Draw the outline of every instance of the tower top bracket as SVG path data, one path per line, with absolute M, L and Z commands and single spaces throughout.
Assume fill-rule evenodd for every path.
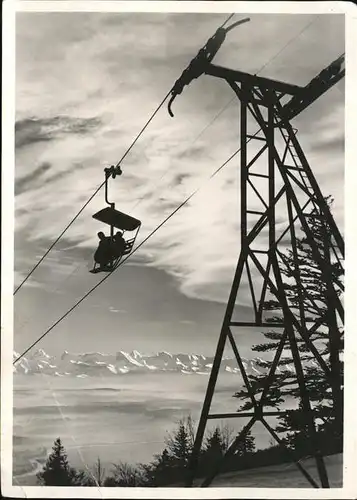
M 212 61 L 225 40 L 227 32 L 239 25 L 249 21 L 249 18 L 245 18 L 226 28 L 221 27 L 217 29 L 216 33 L 211 37 L 184 71 L 180 77 L 175 83 L 171 91 L 171 96 L 168 106 L 168 111 L 171 117 L 174 117 L 171 107 L 173 102 L 177 95 L 181 94 L 185 86 L 190 84 L 193 80 L 204 74 L 224 79 L 229 83 L 234 82 L 238 82 L 247 85 L 252 88 L 257 87 L 263 90 L 270 90 L 278 92 L 292 97 L 282 108 L 280 117 L 284 120 L 290 120 L 300 113 L 345 76 L 345 54 L 342 54 L 325 68 L 304 87 L 247 73 L 240 71 L 214 65 Z

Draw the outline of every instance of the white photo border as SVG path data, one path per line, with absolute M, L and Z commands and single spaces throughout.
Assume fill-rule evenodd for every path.
M 357 176 L 356 132 L 355 125 L 357 113 L 357 7 L 351 2 L 280 2 L 182 1 L 80 1 L 24 1 L 4 0 L 3 7 L 2 149 L 2 224 L 1 301 L 2 309 L 1 324 L 2 342 L 1 365 L 1 486 L 3 495 L 14 498 L 168 498 L 233 498 L 258 499 L 262 498 L 287 499 L 351 499 L 357 497 L 357 480 L 355 476 L 355 464 L 357 460 L 357 441 L 353 416 L 357 414 L 357 403 L 354 390 L 357 385 L 357 373 L 356 300 L 357 294 L 356 265 L 353 258 L 357 253 L 357 235 L 355 219 L 356 208 Z M 346 295 L 345 302 L 347 327 L 345 358 L 345 420 L 343 474 L 343 487 L 338 489 L 286 488 L 211 488 L 207 489 L 193 488 L 124 488 L 13 486 L 12 471 L 12 433 L 13 371 L 12 367 L 13 337 L 14 237 L 14 164 L 15 82 L 15 13 L 20 12 L 190 12 L 228 13 L 341 14 L 345 15 L 346 64 L 345 141 L 345 192 L 346 276 Z

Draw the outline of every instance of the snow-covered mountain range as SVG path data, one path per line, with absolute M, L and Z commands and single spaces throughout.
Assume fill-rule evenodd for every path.
M 209 374 L 212 368 L 213 358 L 198 354 L 173 354 L 165 351 L 152 354 L 142 354 L 135 350 L 129 353 L 121 351 L 111 354 L 97 352 L 83 353 L 70 353 L 65 350 L 61 356 L 50 356 L 43 349 L 39 349 L 29 356 L 21 358 L 14 366 L 14 372 L 20 374 L 35 374 L 44 373 L 48 375 L 85 377 L 98 376 L 118 376 L 133 373 L 175 372 L 185 374 L 197 374 L 202 375 Z M 244 359 L 242 360 L 248 374 L 266 373 L 265 362 L 258 357 L 251 360 Z M 223 358 L 220 370 L 230 373 L 240 373 L 236 360 L 231 358 Z M 14 360 L 18 357 L 19 353 L 13 352 Z

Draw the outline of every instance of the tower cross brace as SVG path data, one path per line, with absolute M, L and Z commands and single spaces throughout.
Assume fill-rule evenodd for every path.
M 204 61 L 197 57 L 177 82 L 179 90 L 173 90 L 169 110 L 173 100 L 192 79 L 204 74 L 224 79 L 232 89 L 240 102 L 240 187 L 241 249 L 228 300 L 189 465 L 186 486 L 192 486 L 196 476 L 205 430 L 209 420 L 232 418 L 249 418 L 248 422 L 227 449 L 222 459 L 209 471 L 201 486 L 208 487 L 220 471 L 225 461 L 234 455 L 243 439 L 258 420 L 282 447 L 310 484 L 316 488 L 321 487 L 312 475 L 304 468 L 295 452 L 285 446 L 282 440 L 267 421 L 266 417 L 287 415 L 285 410 L 268 411 L 267 396 L 272 386 L 283 351 L 288 349 L 292 357 L 299 394 L 301 412 L 304 416 L 311 453 L 315 460 L 320 483 L 323 488 L 330 487 L 328 473 L 317 438 L 316 421 L 318 415 L 312 404 L 303 357 L 298 345 L 302 343 L 325 378 L 332 394 L 334 418 L 342 424 L 343 401 L 340 368 L 340 348 L 343 334 L 344 310 L 340 297 L 344 287 L 336 275 L 336 269 L 343 274 L 344 242 L 297 137 L 297 130 L 292 127 L 290 120 L 304 109 L 344 76 L 342 55 L 309 83 L 305 88 L 213 65 L 211 57 Z M 236 328 L 243 328 L 249 336 L 249 328 L 268 327 L 281 332 L 272 363 L 260 392 L 256 390 L 244 366 L 234 332 Z M 226 344 L 231 346 L 246 390 L 250 409 L 231 413 L 211 413 L 211 405 Z M 325 307 L 309 294 L 303 281 L 298 255 L 297 240 L 302 231 L 318 271 L 325 296 Z M 240 321 L 234 317 L 240 290 L 248 287 L 251 303 L 252 321 Z M 327 359 L 315 344 L 313 336 L 323 325 L 328 331 L 329 351 Z M 279 321 L 266 314 L 265 306 L 270 296 L 279 304 L 281 316 Z M 287 292 L 284 271 L 292 275 L 297 296 L 294 303 Z M 314 233 L 314 221 L 319 223 L 323 244 L 322 252 Z M 286 259 L 286 246 L 290 249 L 291 260 Z M 307 302 L 313 313 L 308 314 L 304 307 Z M 283 209 L 284 221 L 277 220 L 277 212 L 280 217 Z M 250 130 L 253 125 L 258 128 L 254 133 Z

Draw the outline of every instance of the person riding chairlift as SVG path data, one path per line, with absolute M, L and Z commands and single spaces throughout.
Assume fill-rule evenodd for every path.
M 113 256 L 114 258 L 118 258 L 122 256 L 125 250 L 126 242 L 124 238 L 123 237 L 123 233 L 119 231 L 118 231 L 114 237 L 112 252 L 113 250 Z
M 110 237 L 106 237 L 103 232 L 98 232 L 98 237 L 100 241 L 99 242 L 98 247 L 94 255 L 94 259 L 95 263 L 99 264 L 100 268 L 106 267 L 111 263 L 113 258 L 112 253 L 112 246 Z
M 99 264 L 100 269 L 108 268 L 112 264 L 114 259 L 120 258 L 123 254 L 125 250 L 126 243 L 122 232 L 118 231 L 114 237 L 112 242 L 111 237 L 105 236 L 103 232 L 99 232 L 98 235 L 100 241 L 97 249 L 94 255 L 94 259 L 95 263 Z

